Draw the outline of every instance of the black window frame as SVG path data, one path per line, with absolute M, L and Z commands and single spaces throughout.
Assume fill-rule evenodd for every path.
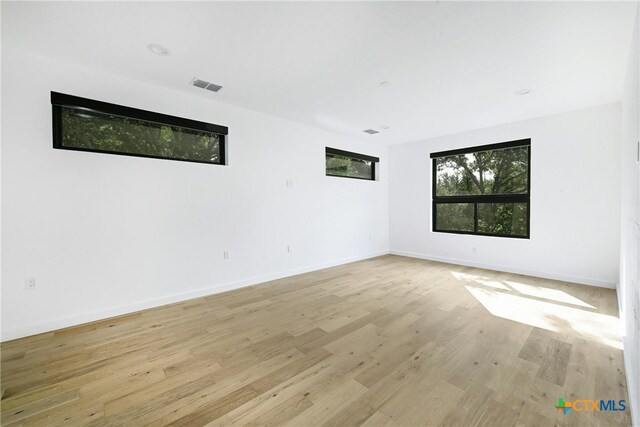
M 226 165 L 226 137 L 228 133 L 228 127 L 215 124 L 134 108 L 51 91 L 53 135 L 53 148 L 57 149 L 139 157 L 218 165 Z M 212 133 L 218 135 L 219 145 L 220 161 L 216 162 L 212 161 L 188 159 L 117 151 L 65 146 L 63 145 L 62 124 L 62 108 L 83 109 L 98 113 L 132 119 L 161 125 L 165 125 L 198 131 Z
M 329 147 L 325 147 L 325 172 L 326 176 L 355 179 L 370 181 L 376 181 L 376 163 L 379 163 L 379 158 L 377 157 L 367 155 L 338 149 Z M 347 157 L 354 159 L 367 161 L 371 161 L 371 177 L 364 177 L 352 176 L 333 174 L 328 173 L 326 169 L 326 159 L 328 155 L 335 155 Z
M 531 193 L 531 138 L 523 139 L 445 151 L 430 153 L 430 157 L 432 160 L 432 231 L 440 233 L 461 234 L 494 237 L 500 237 L 522 239 L 530 239 L 530 231 L 531 205 L 530 201 Z M 516 148 L 519 147 L 528 147 L 527 162 L 527 194 L 477 195 L 447 196 L 437 196 L 437 167 L 436 162 L 438 158 L 456 155 L 511 148 Z M 527 207 L 527 227 L 525 236 L 496 233 L 487 233 L 478 231 L 478 203 L 526 203 Z M 437 204 L 466 203 L 473 204 L 474 208 L 474 231 L 437 230 L 436 212 Z

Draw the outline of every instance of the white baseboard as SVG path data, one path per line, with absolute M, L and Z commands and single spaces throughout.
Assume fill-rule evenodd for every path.
M 449 258 L 432 255 L 417 253 L 395 250 L 390 250 L 391 254 L 434 261 L 480 268 L 505 272 L 569 282 L 612 289 L 616 289 L 616 284 L 602 279 L 588 278 L 577 276 L 526 269 L 502 265 L 485 263 L 465 259 Z
M 2 332 L 1 342 L 47 332 L 122 315 L 156 307 L 223 292 L 296 275 L 384 255 L 388 254 L 388 251 L 380 251 L 372 253 L 365 254 L 279 272 L 259 276 L 182 293 L 175 294 L 93 312 L 80 314 L 14 329 L 8 330 Z

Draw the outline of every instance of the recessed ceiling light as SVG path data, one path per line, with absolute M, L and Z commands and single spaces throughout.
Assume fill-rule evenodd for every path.
M 383 82 L 379 83 L 379 86 L 384 87 L 388 87 L 392 84 L 388 81 L 381 81 Z
M 363 132 L 371 135 L 376 134 L 377 134 L 380 132 L 373 129 L 365 129 L 367 130 L 363 130 Z
M 168 49 L 158 44 L 150 44 L 146 46 L 150 51 L 160 56 L 168 56 L 170 53 Z
M 531 89 L 522 89 L 515 92 L 516 95 L 525 95 L 530 93 L 531 91 Z
M 383 125 L 379 127 L 381 128 L 379 129 L 384 130 L 388 130 L 389 128 L 389 126 Z

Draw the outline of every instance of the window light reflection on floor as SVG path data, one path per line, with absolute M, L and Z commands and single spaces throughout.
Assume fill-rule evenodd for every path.
M 598 313 L 593 311 L 570 307 L 556 303 L 547 302 L 475 286 L 464 286 L 492 315 L 560 333 L 572 333 L 583 338 L 605 344 L 618 349 L 622 349 L 620 321 L 617 317 Z M 535 294 L 540 292 L 519 286 L 524 290 Z
M 476 275 L 452 271 L 451 273 L 456 279 L 471 282 L 477 283 L 486 286 L 498 289 L 507 290 L 511 290 L 499 281 L 484 277 Z
M 492 279 L 477 275 L 457 272 L 450 272 L 457 279 L 498 289 L 508 291 L 516 290 L 519 293 L 536 298 L 550 300 L 556 302 L 580 306 L 592 309 L 597 309 L 592 305 L 587 303 L 561 290 L 539 286 L 535 286 L 507 280 L 503 281 Z
M 504 283 L 510 286 L 520 293 L 526 295 L 550 300 L 562 303 L 571 304 L 594 309 L 595 307 L 563 291 L 555 289 L 537 286 L 528 285 L 510 281 L 505 281 Z

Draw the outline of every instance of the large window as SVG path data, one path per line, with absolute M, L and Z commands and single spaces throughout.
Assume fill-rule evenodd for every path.
M 379 158 L 361 154 L 349 152 L 332 148 L 326 147 L 326 175 L 331 176 L 371 180 L 375 180 L 375 167 L 377 162 L 379 162 Z
M 228 132 L 227 127 L 168 115 L 52 92 L 51 99 L 53 110 L 53 148 L 176 160 L 215 164 L 225 164 L 225 136 Z
M 522 238 L 530 238 L 530 139 L 514 141 L 443 152 L 432 153 L 432 209 L 433 231 L 440 232 Z

